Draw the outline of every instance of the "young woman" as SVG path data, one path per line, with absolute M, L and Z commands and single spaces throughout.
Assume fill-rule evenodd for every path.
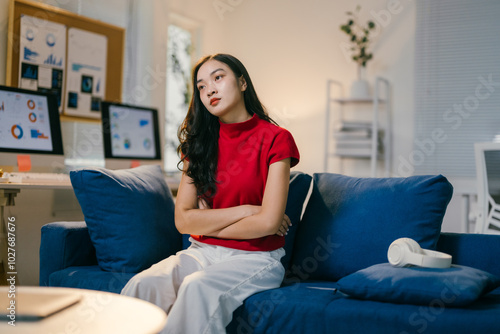
M 164 260 L 132 278 L 121 293 L 151 301 L 169 313 L 164 333 L 224 333 L 226 325 L 231 321 L 233 311 L 251 294 L 281 286 L 285 271 L 279 260 L 284 254 L 284 237 L 290 225 L 290 219 L 285 215 L 290 169 L 299 162 L 299 153 L 292 136 L 287 130 L 279 127 L 270 119 L 258 98 L 246 69 L 238 59 L 228 54 L 218 54 L 202 58 L 193 69 L 193 85 L 195 89 L 187 115 L 179 131 L 180 146 L 178 150 L 182 156 L 183 173 L 176 198 L 175 221 L 178 232 L 191 235 L 191 246 Z

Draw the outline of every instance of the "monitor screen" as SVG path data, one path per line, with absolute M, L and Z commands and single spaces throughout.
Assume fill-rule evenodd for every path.
M 161 154 L 159 130 L 158 113 L 157 109 L 153 108 L 142 107 L 110 102 L 102 102 L 102 121 L 104 152 L 106 159 L 120 159 L 146 161 L 151 160 L 161 161 Z
M 0 152 L 21 153 L 52 154 L 63 155 L 63 150 L 61 130 L 58 108 L 56 95 L 26 90 L 10 87 L 0 86 Z

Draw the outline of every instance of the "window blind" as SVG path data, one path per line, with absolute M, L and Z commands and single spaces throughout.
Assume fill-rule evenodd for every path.
M 415 67 L 415 134 L 413 150 L 404 162 L 413 169 L 415 174 L 441 174 L 452 177 L 475 177 L 474 143 L 492 141 L 500 132 L 500 19 L 500 0 L 421 0 L 416 3 L 416 44 Z

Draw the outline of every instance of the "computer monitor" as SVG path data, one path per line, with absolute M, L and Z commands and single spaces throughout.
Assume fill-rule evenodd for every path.
M 56 95 L 48 93 L 26 90 L 12 87 L 0 86 L 0 168 L 8 172 L 26 171 L 43 172 L 49 172 L 60 171 L 64 169 L 64 156 L 60 120 Z
M 113 169 L 121 169 L 134 167 L 139 165 L 152 164 L 157 164 L 161 165 L 161 152 L 158 113 L 157 109 L 130 105 L 114 102 L 103 101 L 102 104 L 102 121 L 103 139 L 105 162 L 106 168 Z

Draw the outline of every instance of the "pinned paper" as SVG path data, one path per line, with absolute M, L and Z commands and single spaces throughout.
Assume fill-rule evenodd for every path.
M 131 163 L 131 168 L 139 167 L 141 165 L 139 160 L 132 160 Z
M 27 172 L 31 170 L 31 160 L 30 155 L 19 155 L 17 156 L 17 160 L 18 168 L 19 172 Z

